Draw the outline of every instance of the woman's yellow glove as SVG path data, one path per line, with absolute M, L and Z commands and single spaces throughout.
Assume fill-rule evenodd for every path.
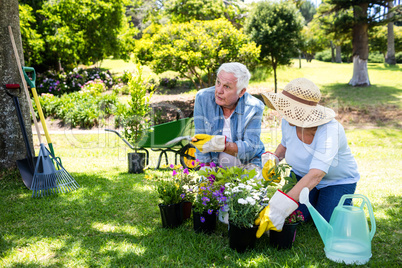
M 293 199 L 278 189 L 271 199 L 268 206 L 263 209 L 260 213 L 258 218 L 255 220 L 255 224 L 260 226 L 259 227 L 256 234 L 257 239 L 261 237 L 263 233 L 269 230 L 281 231 L 283 227 L 285 219 L 298 207 L 298 203 Z
M 275 175 L 275 172 L 273 168 L 279 164 L 279 159 L 275 154 L 268 151 L 261 155 L 262 167 L 263 167 L 262 172 L 263 178 L 267 181 L 271 180 L 271 176 Z M 278 181 L 273 181 L 276 182 L 280 182 Z
M 225 150 L 226 144 L 226 136 L 220 135 L 197 134 L 196 134 L 192 139 L 192 143 L 201 153 L 216 152 L 222 152 Z

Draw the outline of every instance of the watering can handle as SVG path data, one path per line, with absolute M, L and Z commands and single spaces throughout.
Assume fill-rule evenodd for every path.
M 370 234 L 370 240 L 372 240 L 376 230 L 376 226 L 375 219 L 373 211 L 371 204 L 369 200 L 366 196 L 359 194 L 347 194 L 343 195 L 338 204 L 338 206 L 343 206 L 346 199 L 360 198 L 364 200 L 363 201 L 360 207 L 362 210 L 365 204 L 367 205 L 367 206 L 370 218 L 371 227 Z
M 36 80 L 36 73 L 34 68 L 32 67 L 24 67 L 26 66 L 22 67 L 25 79 L 30 87 L 32 88 L 36 88 L 35 84 Z M 27 72 L 33 72 L 32 76 L 32 80 L 27 74 Z

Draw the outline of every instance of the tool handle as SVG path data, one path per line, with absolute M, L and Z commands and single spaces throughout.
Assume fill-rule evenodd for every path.
M 11 26 L 8 26 L 9 32 L 10 37 L 14 53 L 17 63 L 18 68 L 21 78 L 23 85 L 24 90 L 26 97 L 34 123 L 39 141 L 39 143 L 42 143 L 40 130 L 36 119 L 35 113 L 33 109 L 29 93 L 27 87 L 26 80 L 25 82 L 23 71 L 21 65 L 20 60 L 15 42 Z
M 28 84 L 31 88 L 36 88 L 36 73 L 34 68 L 32 67 L 27 67 L 23 66 L 22 68 L 23 70 L 24 76 Z M 32 78 L 29 77 L 26 72 L 33 72 L 32 77 Z
M 41 106 L 35 87 L 31 87 L 32 92 L 34 99 L 39 115 L 43 130 L 44 130 L 46 138 L 48 144 L 50 144 L 52 143 L 47 127 Z M 52 152 L 52 154 L 54 154 L 53 150 L 51 150 Z

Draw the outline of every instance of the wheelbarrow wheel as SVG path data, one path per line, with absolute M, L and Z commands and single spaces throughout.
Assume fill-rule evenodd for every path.
M 196 169 L 198 168 L 198 164 L 196 161 L 195 155 L 196 149 L 193 145 L 189 144 L 187 144 L 181 149 L 179 153 L 180 155 L 180 161 L 181 165 L 185 168 L 192 169 Z

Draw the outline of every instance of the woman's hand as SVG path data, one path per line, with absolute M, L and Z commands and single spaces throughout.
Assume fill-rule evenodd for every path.
M 316 186 L 318 185 L 318 184 L 326 174 L 324 171 L 317 169 L 310 169 L 308 173 L 298 182 L 296 184 L 287 194 L 289 196 L 294 199 L 294 200 L 299 201 L 299 196 L 301 191 L 304 187 L 308 187 L 310 191 Z

